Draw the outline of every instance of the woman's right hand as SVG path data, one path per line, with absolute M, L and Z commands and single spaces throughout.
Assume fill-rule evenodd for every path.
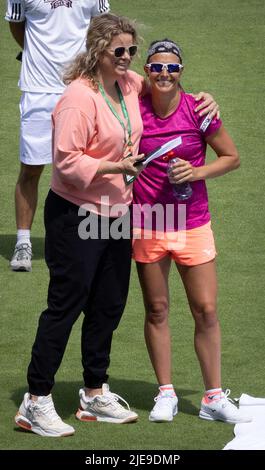
M 111 174 L 127 174 L 133 176 L 137 176 L 141 172 L 144 167 L 141 163 L 134 167 L 135 162 L 142 159 L 144 156 L 144 154 L 139 154 L 141 155 L 126 157 L 118 162 L 106 161 L 101 161 L 98 168 L 97 173 L 98 175 Z
M 129 156 L 124 158 L 119 164 L 121 164 L 121 173 L 126 174 L 132 176 L 136 176 L 143 170 L 144 166 L 141 162 L 137 165 L 135 165 L 136 162 L 140 160 L 144 157 L 144 154 L 140 154 L 136 156 Z

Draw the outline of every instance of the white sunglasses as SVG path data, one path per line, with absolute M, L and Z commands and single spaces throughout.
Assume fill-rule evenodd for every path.
M 181 64 L 177 63 L 149 63 L 145 65 L 150 71 L 152 73 L 160 73 L 165 69 L 166 69 L 168 73 L 178 73 L 185 67 Z

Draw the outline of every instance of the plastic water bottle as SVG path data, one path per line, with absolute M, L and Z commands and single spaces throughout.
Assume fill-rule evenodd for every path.
M 173 193 L 177 200 L 182 201 L 184 201 L 190 198 L 192 194 L 192 188 L 189 182 L 185 182 L 180 184 L 176 184 L 172 183 L 172 187 Z M 171 175 L 172 169 L 173 164 L 179 161 L 180 160 L 177 157 L 169 159 L 168 164 L 167 172 L 169 177 Z

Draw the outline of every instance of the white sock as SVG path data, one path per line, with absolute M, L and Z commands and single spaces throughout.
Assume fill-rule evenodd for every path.
M 222 389 L 220 388 L 216 388 L 214 389 L 210 389 L 205 391 L 205 394 L 217 394 L 222 392 Z
M 204 396 L 206 398 L 206 402 L 209 396 L 210 396 L 211 399 L 218 396 L 219 398 L 221 397 L 222 389 L 220 388 L 216 388 L 214 389 L 210 389 L 205 391 Z
M 30 234 L 30 229 L 18 229 L 17 232 L 17 241 L 16 245 L 23 243 L 28 243 L 31 247 Z
M 160 394 L 168 394 L 172 396 L 176 396 L 174 388 L 172 384 L 164 384 L 166 385 L 161 385 L 159 386 Z

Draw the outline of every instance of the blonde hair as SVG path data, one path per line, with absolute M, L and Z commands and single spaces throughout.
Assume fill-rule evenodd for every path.
M 73 62 L 67 67 L 63 76 L 63 80 L 66 85 L 70 84 L 74 80 L 80 77 L 86 78 L 90 81 L 91 85 L 94 89 L 98 88 L 96 77 L 97 73 L 98 63 L 100 57 L 110 45 L 114 37 L 120 34 L 127 33 L 132 35 L 134 45 L 138 43 L 138 37 L 135 25 L 135 22 L 125 17 L 108 13 L 93 18 L 87 31 L 86 46 L 86 52 L 77 55 Z

